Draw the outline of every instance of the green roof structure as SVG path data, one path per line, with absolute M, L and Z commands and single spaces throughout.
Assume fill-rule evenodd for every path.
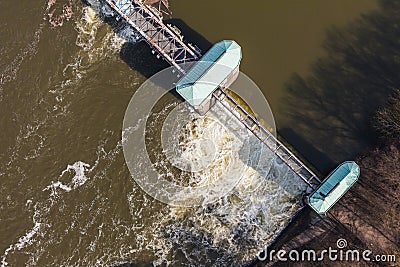
M 241 48 L 235 41 L 230 41 L 224 40 L 216 44 L 197 62 L 194 65 L 183 78 L 179 80 L 176 86 L 177 92 L 188 102 L 193 106 L 198 106 L 212 94 L 228 77 L 239 65 L 242 57 Z
M 360 172 L 359 166 L 355 162 L 351 161 L 346 161 L 337 167 L 322 183 L 311 195 L 307 197 L 307 201 L 310 207 L 314 210 L 319 214 L 326 214 L 331 207 L 346 193 L 357 180 L 359 176 Z

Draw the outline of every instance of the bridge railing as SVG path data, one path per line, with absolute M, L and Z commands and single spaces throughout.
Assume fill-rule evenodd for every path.
M 161 19 L 152 12 L 147 6 L 136 0 L 104 0 L 116 13 L 124 19 L 138 32 L 146 42 L 156 50 L 155 52 L 161 56 L 180 72 L 185 74 L 185 70 L 178 64 L 199 60 L 198 56 L 195 51 L 183 42 L 182 37 L 177 35 L 173 30 L 163 23 Z
M 239 120 L 243 123 L 248 130 L 249 130 L 263 143 L 284 163 L 307 184 L 312 188 L 314 188 L 322 182 L 315 173 L 306 166 L 281 142 L 269 131 L 262 126 L 259 121 L 250 114 L 233 98 L 223 89 L 217 89 L 212 95 L 228 110 Z

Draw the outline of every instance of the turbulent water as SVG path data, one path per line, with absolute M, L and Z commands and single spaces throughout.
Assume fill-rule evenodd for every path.
M 271 153 L 252 138 L 249 143 L 253 158 L 265 160 L 265 168 L 243 164 L 245 175 L 233 191 L 216 203 L 195 208 L 174 208 L 161 203 L 146 195 L 133 180 L 125 164 L 122 148 L 122 128 L 123 116 L 131 96 L 145 79 L 140 73 L 129 68 L 120 58 L 120 50 L 125 42 L 130 41 L 131 29 L 122 23 L 116 31 L 102 21 L 111 11 L 94 1 L 90 7 L 78 1 L 38 1 L 2 2 L 1 6 L 19 17 L 30 19 L 21 23 L 20 28 L 6 28 L 10 21 L 2 18 L 0 32 L 2 40 L 0 68 L 0 123 L 2 130 L 0 136 L 0 200 L 0 261 L 2 266 L 29 266 L 114 265 L 129 262 L 139 265 L 165 265 L 178 266 L 211 265 L 220 266 L 237 264 L 253 258 L 257 252 L 272 240 L 300 207 L 300 198 L 306 186 L 282 164 L 271 158 Z M 189 149 L 182 156 L 188 161 L 201 165 L 196 156 L 201 148 L 207 149 L 199 140 L 212 139 L 219 145 L 207 154 L 216 154 L 218 164 L 211 165 L 215 177 L 224 163 L 240 156 L 240 149 L 246 130 L 232 118 L 224 118 L 227 128 L 218 128 L 215 123 L 225 111 L 217 104 L 207 118 L 195 120 L 189 127 L 201 130 L 187 132 L 181 135 L 182 144 Z M 209 172 L 199 173 L 194 178 L 195 182 L 204 181 Z M 269 162 L 274 161 L 272 169 Z

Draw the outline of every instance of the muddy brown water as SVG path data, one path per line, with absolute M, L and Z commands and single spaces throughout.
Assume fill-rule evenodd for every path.
M 145 266 L 150 264 L 170 261 L 174 264 L 220 262 L 220 264 L 236 262 L 231 253 L 215 247 L 200 249 L 202 255 L 209 253 L 208 261 L 196 254 L 196 240 L 207 242 L 207 233 L 203 228 L 185 240 L 186 232 L 176 232 L 167 225 L 173 221 L 168 209 L 142 192 L 132 180 L 125 164 L 120 141 L 123 115 L 133 93 L 146 79 L 143 73 L 134 70 L 121 57 L 122 39 L 92 11 L 80 1 L 58 1 L 53 5 L 44 1 L 0 1 L 0 145 L 0 265 L 20 266 L 25 265 L 49 266 L 62 265 L 110 265 L 127 262 Z M 293 118 L 287 112 L 285 84 L 293 72 L 308 75 L 310 63 L 325 54 L 321 46 L 327 29 L 333 25 L 342 26 L 376 7 L 376 1 L 249 1 L 171 1 L 173 16 L 181 19 L 205 38 L 213 43 L 223 39 L 234 39 L 243 47 L 242 70 L 257 83 L 269 101 L 276 118 L 278 129 L 296 133 L 306 142 L 312 143 L 311 135 L 298 133 L 302 129 L 293 123 Z M 55 18 L 71 5 L 73 16 L 49 22 L 49 13 Z M 330 150 L 323 146 L 315 148 L 318 152 L 329 157 Z M 164 227 L 164 236 L 156 231 L 158 227 Z M 161 218 L 166 218 L 162 226 L 155 223 Z M 135 64 L 149 64 L 137 58 Z M 190 222 L 183 222 L 181 227 L 190 227 Z M 299 139 L 288 135 L 288 141 Z M 185 250 L 181 243 L 193 249 Z

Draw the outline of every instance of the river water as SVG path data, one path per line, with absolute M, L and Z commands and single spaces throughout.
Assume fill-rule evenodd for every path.
M 130 30 L 120 26 L 117 34 L 97 14 L 101 5 L 87 6 L 79 1 L 22 1 L 0 1 L 0 36 L 2 44 L 0 48 L 0 142 L 0 259 L 1 265 L 19 266 L 24 265 L 52 266 L 57 265 L 114 265 L 127 262 L 145 266 L 152 265 L 229 265 L 251 259 L 259 249 L 272 240 L 300 205 L 300 198 L 305 189 L 283 165 L 276 162 L 273 168 L 264 170 L 246 166 L 245 176 L 232 193 L 215 204 L 193 209 L 173 208 L 160 203 L 142 192 L 130 176 L 123 157 L 121 129 L 125 110 L 132 95 L 146 79 L 143 72 L 136 71 L 120 57 Z M 229 38 L 237 40 L 244 49 L 243 70 L 253 78 L 264 91 L 275 113 L 279 127 L 290 127 L 290 121 L 282 110 L 281 99 L 285 98 L 283 86 L 291 72 L 306 73 L 308 64 L 324 52 L 319 46 L 325 29 L 331 25 L 342 25 L 375 6 L 374 1 L 324 3 L 317 1 L 303 5 L 281 1 L 273 4 L 266 1 L 243 8 L 242 3 L 235 1 L 210 2 L 176 1 L 171 3 L 174 16 L 181 18 L 211 42 Z M 197 120 L 196 127 L 217 140 L 234 144 L 241 143 L 240 134 L 235 135 L 238 140 L 222 129 L 215 128 L 211 120 Z M 197 135 L 187 135 L 187 142 L 195 146 Z M 268 159 L 268 152 L 260 151 L 254 154 Z M 135 64 L 148 64 L 137 57 Z

